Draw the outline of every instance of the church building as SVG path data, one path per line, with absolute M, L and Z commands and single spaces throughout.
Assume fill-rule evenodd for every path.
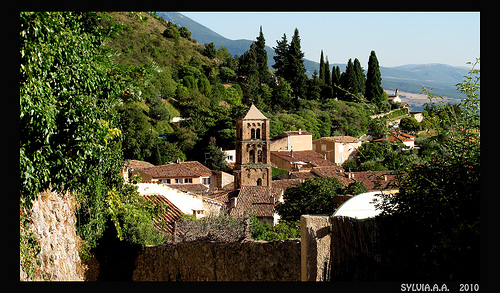
M 267 118 L 252 104 L 249 110 L 241 117 L 236 120 L 236 160 L 234 169 L 235 181 L 235 188 L 240 188 L 243 186 L 271 186 L 272 178 L 272 174 L 270 150 L 270 119 Z

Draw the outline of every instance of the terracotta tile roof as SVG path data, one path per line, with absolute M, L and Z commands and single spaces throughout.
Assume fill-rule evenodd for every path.
M 322 155 L 314 151 L 310 150 L 305 150 L 301 151 L 293 151 L 293 158 L 291 155 L 291 151 L 271 151 L 271 155 L 272 154 L 285 160 L 291 162 L 296 162 L 300 161 L 310 163 L 311 167 L 326 166 L 336 166 L 336 164 L 330 161 L 325 159 Z
M 391 136 L 387 137 L 386 140 L 390 142 L 396 141 L 403 142 L 410 141 L 414 141 L 414 136 L 401 132 L 399 132 L 393 131 Z M 380 138 L 380 139 L 373 140 L 373 142 L 380 142 L 384 141 L 384 138 Z
M 152 194 L 150 195 L 144 195 L 144 198 L 149 201 L 156 204 L 167 204 L 167 210 L 159 216 L 159 219 L 154 220 L 153 224 L 155 228 L 159 230 L 164 231 L 172 235 L 173 232 L 174 222 L 178 220 L 181 216 L 184 213 L 178 208 L 165 197 L 159 194 Z M 163 221 L 163 225 L 159 224 Z
M 290 187 L 294 187 L 298 185 L 299 183 L 304 182 L 304 179 L 301 179 L 298 178 L 294 179 L 290 179 L 278 180 L 272 181 L 272 188 L 271 192 L 275 197 L 277 202 L 279 199 L 289 186 Z M 306 173 L 311 174 L 310 172 L 299 172 L 302 173 Z
M 142 172 L 148 174 L 154 178 L 191 178 L 203 176 L 212 176 L 212 171 L 197 161 L 189 161 L 187 162 L 172 163 L 167 165 L 155 166 L 142 169 Z
M 344 173 L 342 168 L 338 166 L 333 166 L 335 167 L 316 167 L 311 170 L 311 172 L 320 177 L 327 178 L 337 178 L 343 185 L 343 187 L 347 187 L 350 183 L 354 182 L 354 180 L 350 179 L 348 175 L 349 174 L 345 172 Z
M 238 194 L 236 207 L 231 210 L 229 214 L 238 216 L 243 215 L 246 213 L 252 215 L 259 217 L 274 217 L 274 197 L 271 191 L 271 187 L 267 186 L 242 186 Z
M 397 182 L 397 177 L 395 171 L 362 171 L 358 172 L 352 172 L 352 179 L 356 181 L 361 181 L 366 186 L 368 190 L 393 189 L 398 189 Z M 407 175 L 406 172 L 403 177 Z M 349 176 L 347 171 L 346 175 L 347 174 Z
M 327 140 L 337 142 L 342 142 L 346 143 L 355 142 L 359 141 L 359 139 L 354 137 L 348 136 L 334 136 L 332 137 L 322 137 L 318 139 L 317 139 L 314 141 L 320 140 Z
M 126 160 L 124 166 L 125 164 L 125 167 L 136 169 L 138 168 L 153 167 L 154 167 L 154 165 L 150 163 L 145 161 L 135 160 Z
M 183 192 L 189 193 L 189 192 L 197 194 L 201 194 L 204 192 L 208 191 L 209 188 L 204 185 L 199 183 L 194 183 L 196 184 L 166 184 L 168 187 L 179 190 Z

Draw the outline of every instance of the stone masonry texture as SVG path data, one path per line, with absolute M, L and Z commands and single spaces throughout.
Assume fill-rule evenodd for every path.
M 301 264 L 300 251 L 301 247 L 299 239 L 292 240 L 265 242 L 267 241 L 249 241 L 229 243 L 202 242 L 171 244 L 156 246 L 147 246 L 142 249 L 136 261 L 136 267 L 133 273 L 133 281 L 299 281 Z

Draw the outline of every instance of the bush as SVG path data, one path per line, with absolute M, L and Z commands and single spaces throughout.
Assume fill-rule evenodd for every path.
M 250 237 L 249 230 L 250 224 L 250 220 L 248 216 L 235 217 L 228 214 L 221 210 L 217 215 L 212 213 L 207 216 L 200 219 L 196 219 L 193 217 L 184 217 L 175 223 L 174 240 L 176 242 L 212 241 L 229 243 L 241 241 Z
M 273 226 L 267 223 L 261 225 L 256 217 L 252 215 L 251 220 L 251 224 L 250 228 L 251 232 L 251 236 L 253 240 L 264 240 L 268 241 L 281 240 L 285 240 L 295 238 L 300 238 L 300 220 L 290 221 L 280 220 L 278 224 Z

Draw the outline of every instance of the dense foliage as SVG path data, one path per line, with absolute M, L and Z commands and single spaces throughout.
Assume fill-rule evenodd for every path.
M 82 256 L 88 256 L 89 250 L 95 247 L 105 228 L 109 218 L 118 229 L 123 231 L 121 238 L 133 243 L 152 244 L 158 241 L 149 241 L 150 237 L 142 238 L 141 234 L 154 234 L 152 222 L 155 213 L 142 202 L 134 188 L 124 184 L 120 175 L 123 165 L 123 158 L 119 114 L 115 109 L 123 100 L 133 99 L 137 78 L 146 73 L 144 68 L 132 66 L 124 70 L 114 62 L 114 52 L 104 45 L 109 36 L 117 29 L 117 25 L 100 25 L 110 19 L 106 14 L 90 12 L 79 13 L 71 12 L 21 12 L 20 47 L 21 63 L 20 72 L 20 200 L 22 215 L 28 215 L 32 202 L 38 193 L 49 188 L 61 192 L 69 191 L 77 196 L 77 232 L 83 241 Z M 25 242 L 26 233 L 21 234 L 21 243 Z M 142 232 L 134 231 L 139 224 Z M 27 229 L 29 221 L 23 221 Z M 119 209 L 122 216 L 117 215 Z
M 440 140 L 441 149 L 436 151 L 421 164 L 414 165 L 408 171 L 408 176 L 397 195 L 382 197 L 379 207 L 383 210 L 380 218 L 382 239 L 380 251 L 396 264 L 407 268 L 402 271 L 408 273 L 404 277 L 409 278 L 435 280 L 479 280 L 479 258 L 480 196 L 480 177 L 481 173 L 480 154 L 480 135 L 479 70 L 474 69 L 479 59 L 463 82 L 457 85 L 459 90 L 468 97 L 453 108 L 443 102 L 437 103 L 431 100 L 431 107 L 442 114 L 440 122 L 434 126 L 438 134 L 434 138 Z M 428 92 L 430 99 L 435 97 Z
M 333 197 L 339 194 L 343 194 L 342 190 L 343 186 L 341 182 L 336 178 L 325 178 L 318 177 L 314 178 L 307 178 L 303 183 L 299 183 L 297 187 L 289 187 L 286 191 L 283 197 L 285 203 L 280 203 L 276 205 L 275 209 L 282 219 L 288 221 L 295 221 L 300 220 L 300 216 L 306 214 L 332 214 L 336 207 L 336 206 L 333 202 Z

